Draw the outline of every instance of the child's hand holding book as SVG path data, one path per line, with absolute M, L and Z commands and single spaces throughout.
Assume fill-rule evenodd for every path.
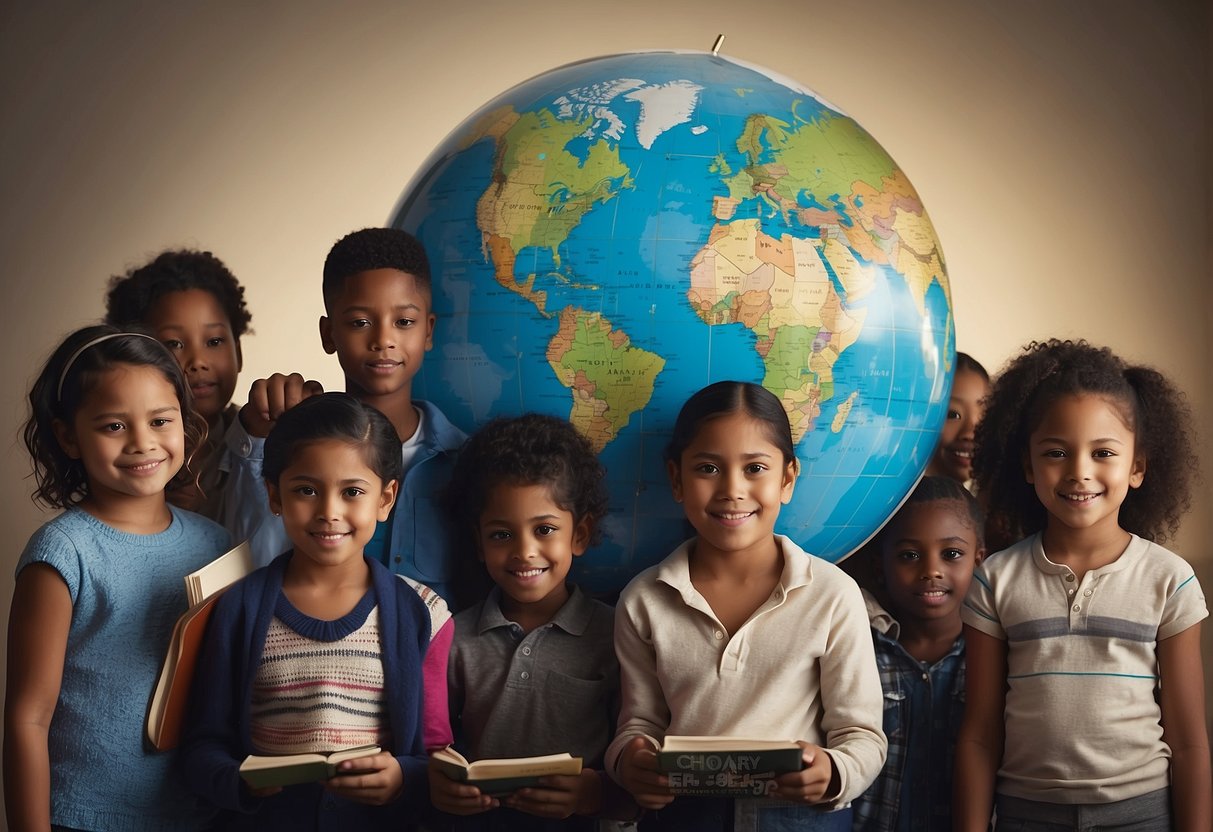
M 397 799 L 403 791 L 403 773 L 398 760 L 389 752 L 381 751 L 372 755 L 345 760 L 338 765 L 336 774 L 325 782 L 325 789 L 351 801 L 369 805 L 385 805 Z
M 636 737 L 630 741 L 621 754 L 619 760 L 619 773 L 622 784 L 633 796 L 639 806 L 649 809 L 660 809 L 670 804 L 675 797 L 670 791 L 668 777 L 658 769 L 656 751 L 644 737 Z
M 449 814 L 463 816 L 481 813 L 500 806 L 499 800 L 484 793 L 476 786 L 456 780 L 446 774 L 443 769 L 436 765 L 431 756 L 431 763 L 428 769 L 431 801 L 436 809 Z
M 594 815 L 598 813 L 602 803 L 602 781 L 594 769 L 583 769 L 578 775 L 550 775 L 541 777 L 537 785 L 523 788 L 505 798 L 504 805 L 519 811 L 545 818 L 562 819 L 574 815 Z
M 830 757 L 821 747 L 800 740 L 798 744 L 803 750 L 803 768 L 799 771 L 789 772 L 774 778 L 777 787 L 772 796 L 780 799 L 813 804 L 821 803 L 827 794 L 836 794 L 840 788 L 839 777 Z

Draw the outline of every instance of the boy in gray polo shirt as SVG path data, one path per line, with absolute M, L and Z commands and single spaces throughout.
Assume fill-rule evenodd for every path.
M 585 761 L 581 775 L 545 777 L 540 788 L 524 788 L 499 800 L 429 769 L 433 805 L 444 814 L 437 824 L 451 830 L 594 830 L 599 817 L 629 818 L 637 812 L 629 797 L 601 772 L 603 754 L 613 735 L 618 706 L 619 672 L 613 646 L 613 608 L 590 598 L 566 580 L 573 557 L 580 556 L 596 538 L 596 525 L 607 507 L 602 468 L 590 444 L 564 419 L 530 413 L 519 417 L 494 420 L 470 438 L 461 451 L 447 493 L 461 532 L 468 534 L 494 585 L 486 599 L 457 615 L 448 673 L 450 708 L 457 748 L 470 760 L 569 753 Z

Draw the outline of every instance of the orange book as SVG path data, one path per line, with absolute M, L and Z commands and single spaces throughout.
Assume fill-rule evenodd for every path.
M 187 703 L 208 622 L 216 600 L 225 588 L 253 570 L 251 551 L 246 541 L 201 569 L 185 577 L 187 595 L 192 605 L 175 623 L 167 652 L 150 699 L 146 724 L 146 733 L 153 747 L 160 752 L 176 748 L 180 741 Z

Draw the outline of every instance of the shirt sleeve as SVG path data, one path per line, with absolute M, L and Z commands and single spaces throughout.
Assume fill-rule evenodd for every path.
M 990 574 L 982 563 L 974 572 L 973 578 L 961 609 L 962 622 L 995 638 L 1005 641 L 1007 637 L 997 612 Z
M 448 681 L 448 666 L 454 634 L 454 620 L 445 601 L 429 586 L 403 575 L 397 575 L 398 579 L 402 580 L 415 591 L 425 605 L 430 625 L 430 641 L 422 666 L 423 688 L 423 743 L 427 751 L 446 746 L 452 742 L 452 733 L 447 689 Z
M 841 806 L 860 796 L 878 775 L 885 761 L 888 743 L 883 732 L 883 694 L 876 662 L 867 612 L 858 587 L 848 580 L 838 598 L 832 618 L 829 639 L 822 657 L 820 674 L 823 711 L 821 727 L 826 739 L 826 749 L 839 776 L 839 788 L 836 794 L 825 794 L 827 802 Z
M 15 571 L 18 576 L 25 567 L 35 563 L 42 563 L 55 570 L 67 585 L 73 606 L 78 602 L 84 578 L 84 569 L 78 549 L 69 536 L 47 524 L 37 530 L 27 544 L 21 556 Z
M 637 736 L 645 737 L 657 748 L 670 725 L 670 712 L 663 693 L 657 669 L 656 654 L 651 635 L 651 623 L 645 614 L 642 599 L 625 594 L 616 609 L 614 631 L 615 648 L 620 668 L 621 705 L 617 733 L 606 752 L 604 765 L 608 773 L 618 780 L 619 759 L 625 747 Z
M 229 469 L 220 516 L 234 541 L 249 540 L 257 566 L 263 566 L 291 547 L 280 519 L 270 513 L 267 491 L 263 480 L 264 438 L 249 436 L 237 415 L 226 432 L 224 438 L 225 461 Z
M 448 618 L 431 640 L 422 666 L 424 704 L 423 719 L 423 742 L 427 752 L 451 744 L 453 740 L 447 689 L 448 660 L 454 632 L 454 619 Z
M 1176 587 L 1167 597 L 1163 611 L 1163 615 L 1158 628 L 1157 639 L 1162 640 L 1182 632 L 1208 616 L 1208 611 L 1203 590 L 1195 574 L 1181 574 L 1176 581 Z

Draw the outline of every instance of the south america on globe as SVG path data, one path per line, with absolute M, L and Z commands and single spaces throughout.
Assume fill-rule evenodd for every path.
M 918 193 L 891 157 L 856 121 L 797 82 L 715 53 L 654 51 L 599 57 L 558 67 L 512 87 L 467 117 L 432 153 L 403 192 L 389 223 L 418 235 L 430 254 L 437 325 L 433 348 L 414 382 L 413 396 L 433 402 L 468 432 L 494 417 L 537 410 L 569 418 L 594 445 L 607 469 L 611 508 L 602 526 L 602 542 L 574 565 L 574 578 L 593 591 L 613 592 L 692 534 L 669 489 L 662 453 L 680 406 L 694 391 L 716 380 L 756 381 L 779 397 L 788 413 L 801 472 L 791 503 L 783 508 L 776 528 L 815 555 L 837 562 L 863 544 L 901 503 L 924 471 L 944 419 L 955 351 L 951 296 L 941 247 Z

